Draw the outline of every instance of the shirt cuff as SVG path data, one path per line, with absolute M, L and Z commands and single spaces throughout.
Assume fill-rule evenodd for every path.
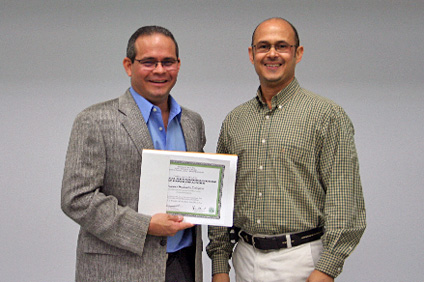
M 228 258 L 224 258 L 221 257 L 217 258 L 213 258 L 212 261 L 212 275 L 220 273 L 229 273 L 231 268 L 228 262 Z
M 315 265 L 315 269 L 327 274 L 328 275 L 334 278 L 336 278 L 342 272 L 344 264 L 345 259 L 338 257 L 327 252 L 323 252 L 316 266 Z

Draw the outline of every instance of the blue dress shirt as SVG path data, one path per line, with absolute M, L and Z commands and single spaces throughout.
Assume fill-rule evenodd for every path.
M 181 118 L 181 108 L 172 96 L 169 96 L 169 104 L 170 110 L 168 123 L 166 131 L 164 125 L 160 108 L 154 105 L 140 95 L 130 86 L 130 91 L 135 101 L 139 108 L 150 133 L 155 149 L 162 150 L 186 151 L 185 141 L 180 122 Z M 176 235 L 168 237 L 167 252 L 171 253 L 192 245 L 192 233 L 191 228 L 179 231 Z

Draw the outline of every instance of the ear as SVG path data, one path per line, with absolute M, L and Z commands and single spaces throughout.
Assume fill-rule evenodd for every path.
M 132 75 L 132 64 L 131 60 L 127 57 L 125 59 L 124 57 L 123 64 L 124 68 L 128 76 L 131 77 Z
M 254 64 L 254 58 L 253 49 L 251 46 L 248 48 L 249 58 L 252 64 Z
M 304 48 L 303 46 L 299 46 L 296 50 L 296 64 L 300 62 L 302 58 L 304 52 Z
M 179 72 L 181 64 L 181 61 L 179 57 L 178 60 L 178 64 L 177 71 Z

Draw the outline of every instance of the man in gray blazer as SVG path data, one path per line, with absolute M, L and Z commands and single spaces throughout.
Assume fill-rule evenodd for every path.
M 139 29 L 132 35 L 128 43 L 127 56 L 123 61 L 124 68 L 131 80 L 131 86 L 121 97 L 89 107 L 77 116 L 72 129 L 66 160 L 62 187 L 61 204 L 63 212 L 80 225 L 77 247 L 76 281 L 89 282 L 184 281 L 202 281 L 202 252 L 201 227 L 182 221 L 183 217 L 165 214 L 146 215 L 138 212 L 139 189 L 140 173 L 143 149 L 157 149 L 202 152 L 206 141 L 203 121 L 199 114 L 179 106 L 170 94 L 171 89 L 175 85 L 180 65 L 177 42 L 167 29 L 156 26 L 147 26 Z

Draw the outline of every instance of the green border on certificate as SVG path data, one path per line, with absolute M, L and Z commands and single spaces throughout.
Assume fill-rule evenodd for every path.
M 219 165 L 215 163 L 194 162 L 177 160 L 170 160 L 168 185 L 167 206 L 167 214 L 189 215 L 193 217 L 220 219 L 222 190 L 224 177 L 225 165 Z

